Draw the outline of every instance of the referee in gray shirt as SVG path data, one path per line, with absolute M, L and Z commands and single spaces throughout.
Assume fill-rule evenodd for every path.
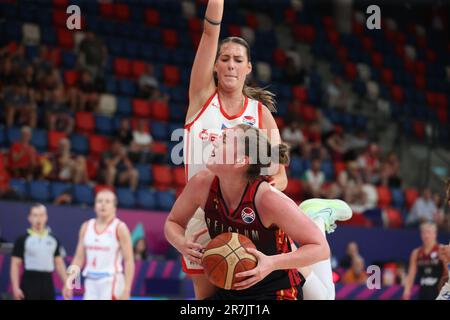
M 28 217 L 31 228 L 27 230 L 27 233 L 16 240 L 14 246 L 11 261 L 10 275 L 14 299 L 19 300 L 55 300 L 55 291 L 52 278 L 52 274 L 55 268 L 64 285 L 66 278 L 66 270 L 64 261 L 61 255 L 61 249 L 59 241 L 52 235 L 46 225 L 48 219 L 46 207 L 41 204 L 36 204 L 31 207 Z M 22 278 L 20 282 L 20 270 L 23 263 L 24 267 L 24 272 Z

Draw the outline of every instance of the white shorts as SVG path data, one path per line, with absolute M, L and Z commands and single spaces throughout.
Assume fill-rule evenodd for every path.
M 450 283 L 448 282 L 446 282 L 443 287 L 442 287 L 440 292 L 436 300 L 445 300 L 450 301 Z
M 194 233 L 199 231 L 207 227 L 205 220 L 205 213 L 202 208 L 198 208 L 194 215 L 189 222 L 186 228 L 185 236 L 188 237 Z M 190 275 L 199 274 L 203 274 L 203 268 L 201 265 L 193 263 L 183 256 L 182 259 L 182 268 L 185 273 Z M 206 246 L 211 239 L 208 232 L 206 232 L 197 239 L 197 243 Z
M 86 278 L 84 284 L 85 291 L 84 296 L 84 300 L 118 300 L 123 292 L 125 284 L 124 274 L 120 273 L 113 276 L 103 277 L 98 279 Z

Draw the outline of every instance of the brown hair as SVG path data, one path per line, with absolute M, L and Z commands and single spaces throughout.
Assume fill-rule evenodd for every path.
M 265 105 L 271 112 L 276 112 L 275 94 L 270 91 L 263 88 L 255 87 L 251 87 L 246 84 L 244 84 L 243 90 L 243 94 L 248 97 L 255 100 L 259 101 Z M 218 59 L 222 45 L 228 43 L 233 43 L 238 44 L 244 47 L 246 51 L 248 62 L 251 62 L 250 46 L 246 40 L 240 37 L 228 37 L 224 39 L 219 43 L 217 54 L 216 57 L 216 61 Z
M 244 139 L 244 155 L 252 158 L 247 171 L 247 178 L 251 181 L 253 181 L 261 175 L 261 169 L 270 167 L 271 163 L 277 163 L 283 165 L 287 165 L 289 162 L 289 147 L 287 144 L 283 143 L 272 146 L 266 135 L 261 132 L 258 128 L 244 124 L 235 126 L 239 129 L 243 130 L 245 134 Z M 262 163 L 262 156 L 266 156 L 270 159 L 269 163 Z M 251 145 L 256 141 L 257 152 L 251 152 L 252 151 Z M 261 154 L 261 150 L 267 150 L 267 155 Z

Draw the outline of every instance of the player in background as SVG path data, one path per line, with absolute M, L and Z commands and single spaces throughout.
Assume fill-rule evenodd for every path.
M 74 258 L 71 265 L 68 270 L 79 270 L 84 266 L 82 274 L 85 278 L 84 284 L 85 288 L 84 300 L 126 300 L 130 298 L 131 288 L 135 268 L 130 233 L 126 224 L 116 217 L 117 205 L 117 199 L 115 194 L 109 190 L 102 190 L 97 193 L 95 200 L 95 207 L 96 217 L 82 224 L 79 234 L 79 239 Z M 72 298 L 72 290 L 70 287 L 71 283 L 66 283 L 64 290 L 64 296 L 67 300 Z
M 211 142 L 219 137 L 223 129 L 245 124 L 260 128 L 273 145 L 279 144 L 281 140 L 277 125 L 271 113 L 275 108 L 274 94 L 266 90 L 247 86 L 245 81 L 252 70 L 250 47 L 244 39 L 237 37 L 226 38 L 219 43 L 220 28 L 224 7 L 224 0 L 209 0 L 205 15 L 204 28 L 191 72 L 189 91 L 189 106 L 186 118 L 185 128 L 184 151 L 186 174 L 188 180 L 205 167 L 212 148 Z M 332 232 L 335 226 L 335 221 L 342 221 L 350 219 L 352 215 L 350 207 L 344 201 L 336 200 L 311 199 L 300 206 L 302 212 L 306 213 L 316 224 L 325 236 L 325 231 Z M 307 279 L 305 289 L 305 299 L 334 299 L 335 293 L 330 258 L 318 264 L 301 270 Z M 182 257 L 183 271 L 192 277 L 196 298 L 200 299 L 210 296 L 215 289 L 205 277 L 201 266 L 193 263 L 186 257 Z M 272 185 L 279 190 L 284 190 L 288 184 L 284 165 L 280 165 L 269 173 Z M 205 227 L 203 210 L 199 209 L 190 221 L 186 229 L 187 236 L 191 236 Z M 210 240 L 207 234 L 202 234 L 197 241 L 204 245 Z

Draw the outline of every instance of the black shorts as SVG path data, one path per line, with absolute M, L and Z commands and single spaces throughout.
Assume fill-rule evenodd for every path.
M 25 271 L 22 278 L 21 287 L 25 297 L 25 300 L 55 300 L 55 291 L 52 278 L 52 273 L 47 272 L 31 271 Z

